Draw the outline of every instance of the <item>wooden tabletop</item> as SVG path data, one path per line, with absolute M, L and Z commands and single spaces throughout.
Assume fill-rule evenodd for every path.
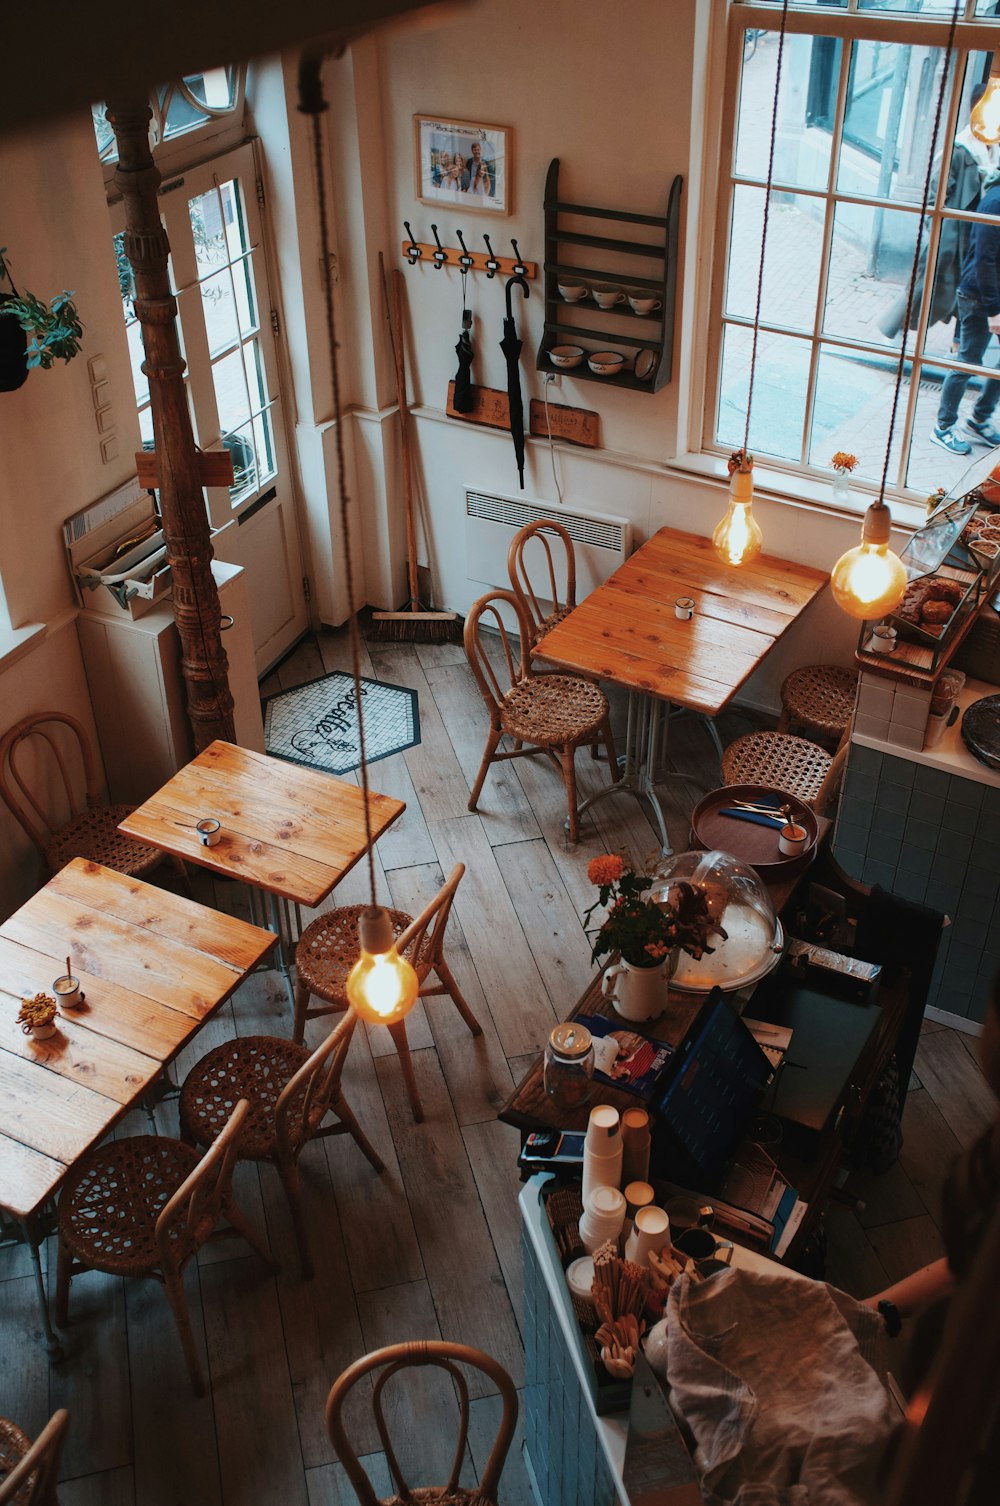
M 719 713 L 830 578 L 824 572 L 765 554 L 738 568 L 723 564 L 714 553 L 710 539 L 663 527 L 546 636 L 537 652 L 548 661 L 713 716 Z M 675 617 L 674 601 L 682 595 L 694 599 L 694 616 L 686 622 Z
M 69 1167 L 122 1117 L 202 1024 L 223 1003 L 276 942 L 274 934 L 84 859 L 75 859 L 0 927 L 0 1205 L 19 1217 L 27 1217 L 52 1196 Z M 43 1042 L 24 1035 L 16 1020 L 22 996 L 47 991 L 64 970 L 68 953 L 86 996 L 83 1007 L 59 1014 L 57 1035 Z
M 357 785 L 334 776 L 217 740 L 193 759 L 122 823 L 120 829 L 133 837 L 219 873 L 245 881 L 312 909 L 319 904 L 367 851 L 363 792 Z M 373 841 L 405 810 L 405 802 L 371 792 L 369 802 Z M 204 817 L 214 817 L 222 823 L 222 838 L 216 847 L 202 847 L 193 827 Z

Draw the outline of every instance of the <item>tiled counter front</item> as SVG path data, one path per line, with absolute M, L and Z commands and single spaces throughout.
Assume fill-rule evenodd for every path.
M 852 877 L 945 912 L 953 922 L 943 933 L 928 1006 L 978 1022 L 984 1020 L 992 979 L 1000 964 L 1000 787 L 854 742 L 851 746 L 834 839 L 835 857 Z
M 587 1381 L 582 1344 L 546 1215 L 539 1202 L 539 1190 L 546 1178 L 537 1176 L 525 1185 L 520 1195 L 524 1276 L 525 1410 L 525 1451 L 541 1506 L 618 1506 L 626 1500 L 620 1483 L 627 1419 L 598 1418 Z

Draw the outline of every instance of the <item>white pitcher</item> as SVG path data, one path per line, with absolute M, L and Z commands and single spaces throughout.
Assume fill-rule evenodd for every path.
M 670 954 L 652 967 L 638 967 L 623 959 L 606 969 L 602 986 L 604 996 L 611 999 L 618 1014 L 628 1021 L 641 1022 L 660 1017 L 667 1005 Z

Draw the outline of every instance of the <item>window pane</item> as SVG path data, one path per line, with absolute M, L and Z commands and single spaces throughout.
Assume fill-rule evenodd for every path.
M 232 108 L 234 100 L 235 71 L 229 67 L 211 69 L 204 73 L 185 77 L 184 82 L 191 95 L 199 102 L 214 110 L 227 110 Z
M 916 214 L 851 203 L 841 203 L 836 207 L 823 324 L 823 333 L 877 343 L 897 340 L 902 326 L 919 218 Z M 920 306 L 920 287 L 917 291 L 911 320 L 914 325 Z
M 250 341 L 243 348 L 246 382 L 251 405 L 256 410 L 264 407 L 267 401 L 267 395 L 262 356 L 258 341 Z
M 852 47 L 847 103 L 837 182 L 841 192 L 916 203 L 922 202 L 934 118 L 944 56 L 942 50 L 890 43 L 858 41 Z
M 225 433 L 235 430 L 250 419 L 251 412 L 246 389 L 241 351 L 237 349 L 212 364 L 212 371 L 221 431 Z
M 859 9 L 873 11 L 890 11 L 913 15 L 918 14 L 927 17 L 938 17 L 945 16 L 950 19 L 954 6 L 954 0 L 859 0 Z M 959 16 L 961 20 L 965 7 L 964 0 L 960 0 Z
M 255 452 L 254 434 L 252 425 L 248 425 L 236 431 L 223 434 L 222 441 L 232 456 L 234 469 L 234 483 L 230 490 L 231 503 L 235 504 L 258 487 L 258 469 Z
M 754 381 L 752 417 L 748 447 L 754 453 L 798 461 L 800 457 L 809 367 L 809 346 L 806 341 L 764 331 L 759 336 Z M 736 326 L 725 326 L 720 384 L 719 414 L 716 441 L 731 450 L 742 445 L 745 427 L 752 339 L 752 330 Z
M 774 181 L 801 187 L 824 188 L 828 187 L 831 141 L 828 125 L 835 103 L 841 43 L 833 38 L 814 38 L 786 35 L 779 95 L 778 126 L 775 148 Z M 745 41 L 736 138 L 735 169 L 738 176 L 766 180 L 779 37 L 777 32 L 760 33 L 751 53 Z
M 200 287 L 210 351 L 213 357 L 239 342 L 240 330 L 235 303 L 233 284 L 230 272 L 226 270 L 201 282 Z
M 987 392 L 988 380 L 979 376 L 971 377 L 961 393 L 953 390 L 948 396 L 953 403 L 957 397 L 959 412 L 956 432 L 971 443 L 971 453 L 966 456 L 955 456 L 930 442 L 931 432 L 938 420 L 946 393 L 945 382 L 951 373 L 942 368 L 924 367 L 917 402 L 917 410 L 907 476 L 907 485 L 927 496 L 941 486 L 947 491 L 967 489 L 959 484 L 970 470 L 979 474 L 970 477 L 967 486 L 983 478 L 983 459 L 990 451 L 964 428 L 963 420 L 971 415 L 979 402 L 988 403 L 996 389 Z M 998 354 L 995 340 L 985 358 L 988 369 L 996 366 Z M 990 421 L 995 424 L 999 413 L 995 410 Z M 957 378 L 956 387 L 961 389 L 962 379 Z
M 839 450 L 846 450 L 858 456 L 859 466 L 853 474 L 857 480 L 878 484 L 882 476 L 896 374 L 897 362 L 827 347 L 820 348 L 815 403 L 809 451 L 810 464 L 828 470 L 832 455 Z M 891 486 L 895 484 L 899 463 L 900 441 L 906 409 L 909 383 L 907 370 L 901 391 L 888 481 Z
M 227 261 L 225 228 L 219 192 L 214 189 L 189 201 L 189 209 L 199 278 L 217 271 Z
M 151 409 L 147 406 L 141 408 L 138 415 L 142 448 L 152 450 L 154 446 L 153 426 Z
M 772 193 L 768 223 L 761 321 L 811 333 L 814 326 L 822 246 L 824 202 L 813 197 Z M 730 259 L 726 293 L 726 314 L 753 320 L 756 301 L 765 190 L 737 186 L 734 195 Z

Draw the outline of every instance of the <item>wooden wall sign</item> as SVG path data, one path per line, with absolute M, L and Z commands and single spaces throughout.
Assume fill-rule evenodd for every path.
M 548 402 L 548 424 L 546 420 L 546 406 L 543 400 L 531 399 L 530 404 L 529 431 L 531 435 L 547 438 L 550 424 L 553 438 L 591 448 L 599 447 L 599 416 L 596 412 Z
M 461 421 L 506 431 L 510 430 L 509 399 L 507 392 L 473 385 L 474 406 L 470 413 L 458 413 L 454 407 L 454 382 L 449 382 L 446 414 Z M 548 409 L 553 438 L 592 448 L 599 447 L 598 413 L 591 411 L 550 403 Z M 544 401 L 531 398 L 529 413 L 529 433 L 534 436 L 546 438 L 548 434 Z

